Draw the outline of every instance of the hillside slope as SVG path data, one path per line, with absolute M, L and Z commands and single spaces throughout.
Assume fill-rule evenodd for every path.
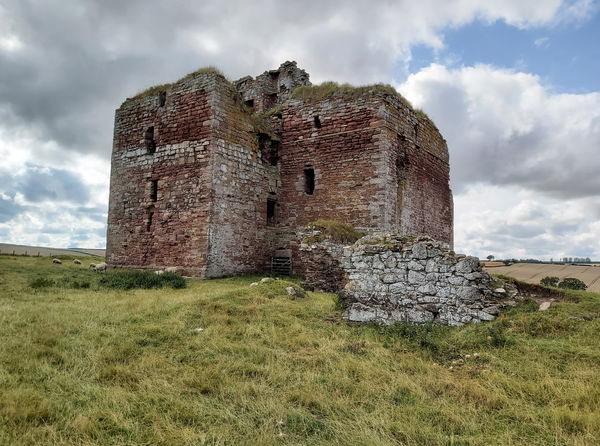
M 290 300 L 285 291 L 285 280 L 249 287 L 255 276 L 189 282 L 186 289 L 112 291 L 98 286 L 99 275 L 86 268 L 67 261 L 53 266 L 48 258 L 0 256 L 0 444 L 39 445 L 185 445 L 296 444 L 391 445 L 591 445 L 600 444 L 600 294 L 571 292 L 571 300 L 539 313 L 536 305 L 528 302 L 491 323 L 456 328 L 400 325 L 391 327 L 351 324 L 342 320 L 333 294 L 310 293 L 306 299 Z M 74 284 L 88 283 L 89 289 L 73 289 Z M 40 278 L 52 280 L 45 288 Z

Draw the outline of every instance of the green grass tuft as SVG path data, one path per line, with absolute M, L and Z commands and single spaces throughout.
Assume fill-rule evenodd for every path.
M 222 72 L 217 68 L 213 66 L 206 66 L 208 67 L 203 67 L 188 74 L 179 79 L 175 82 L 171 83 L 166 83 L 152 86 L 136 94 L 132 99 L 137 99 L 151 95 L 155 95 L 172 87 L 176 83 L 182 82 L 186 80 L 201 74 L 206 73 L 212 73 L 216 74 L 225 78 Z
M 316 102 L 334 97 L 355 98 L 370 92 L 382 92 L 399 97 L 406 103 L 411 104 L 397 92 L 391 85 L 383 84 L 377 84 L 365 86 L 353 86 L 349 84 L 341 84 L 331 81 L 327 81 L 318 85 L 302 86 L 295 88 L 292 92 L 292 98 L 312 102 Z
M 170 287 L 176 289 L 181 289 L 186 287 L 186 282 L 183 277 L 174 273 L 168 272 L 161 274 L 156 274 L 152 271 L 147 271 L 127 270 L 125 271 L 114 271 L 108 273 L 100 279 L 99 284 L 100 286 L 112 289 L 130 290 L 133 289 L 149 289 L 165 287 Z
M 356 229 L 351 225 L 342 223 L 337 221 L 320 219 L 308 224 L 308 226 L 321 231 L 321 234 L 306 241 L 309 242 L 315 242 L 324 240 L 328 238 L 334 241 L 342 243 L 354 243 L 366 234 Z

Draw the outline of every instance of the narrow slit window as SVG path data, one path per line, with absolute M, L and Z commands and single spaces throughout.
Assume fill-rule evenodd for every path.
M 268 198 L 267 203 L 267 225 L 271 226 L 275 224 L 275 219 L 276 201 Z
M 309 195 L 313 195 L 315 188 L 315 174 L 314 169 L 310 168 L 304 170 L 305 193 Z
M 165 106 L 166 102 L 166 91 L 161 91 L 159 94 L 159 106 L 161 107 Z
M 270 145 L 269 156 L 269 161 L 270 165 L 275 166 L 277 165 L 279 160 L 280 142 L 278 141 L 273 140 Z
M 154 210 L 150 210 L 147 215 L 146 224 L 146 232 L 151 232 L 154 214 Z
M 151 201 L 157 201 L 158 193 L 158 180 L 151 180 L 150 189 L 150 197 Z
M 318 129 L 319 127 L 320 129 L 322 125 L 321 124 L 320 117 L 318 116 L 314 116 L 314 127 Z
M 152 126 L 147 128 L 144 135 L 144 139 L 147 151 L 147 153 L 152 154 L 154 154 L 156 150 L 156 146 L 154 126 Z

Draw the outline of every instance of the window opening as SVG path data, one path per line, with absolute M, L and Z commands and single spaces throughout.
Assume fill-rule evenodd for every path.
M 320 117 L 318 116 L 314 116 L 314 124 L 315 128 L 321 128 L 321 124 Z
M 157 201 L 158 191 L 158 180 L 151 180 L 150 195 L 150 197 L 151 201 Z
M 244 104 L 247 106 L 251 108 L 254 108 L 254 100 L 252 99 L 248 99 L 250 100 L 246 100 L 245 99 Z
M 271 226 L 275 224 L 275 215 L 276 201 L 271 199 L 267 199 L 267 225 Z
M 310 168 L 304 170 L 305 189 L 305 193 L 309 195 L 313 195 L 315 188 L 315 174 L 314 169 Z
M 152 154 L 155 153 L 156 149 L 156 145 L 154 131 L 154 127 L 152 126 L 147 128 L 145 132 L 144 139 L 146 148 L 148 153 Z
M 270 146 L 269 154 L 268 158 L 270 165 L 275 166 L 276 166 L 279 160 L 279 156 L 280 142 L 278 141 L 272 140 Z
M 159 94 L 159 106 L 161 107 L 165 106 L 166 102 L 166 91 L 161 91 Z
M 153 221 L 154 214 L 154 210 L 149 210 L 147 215 L 146 224 L 146 232 L 151 232 L 152 225 Z

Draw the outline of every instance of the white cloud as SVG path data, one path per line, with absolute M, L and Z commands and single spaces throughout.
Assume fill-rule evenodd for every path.
M 398 89 L 417 106 L 422 108 L 431 116 L 447 139 L 450 150 L 453 186 L 459 191 L 467 184 L 477 182 L 501 185 L 518 185 L 551 196 L 572 198 L 595 195 L 600 191 L 600 158 L 597 153 L 600 142 L 600 93 L 580 94 L 554 94 L 546 89 L 535 75 L 496 68 L 485 65 L 453 69 L 437 64 L 432 65 L 409 77 Z
M 457 250 L 480 256 L 557 258 L 567 256 L 600 258 L 600 172 L 600 159 L 597 155 L 600 144 L 600 93 L 578 95 L 554 94 L 544 87 L 537 76 L 483 65 L 453 69 L 434 64 L 412 75 L 399 88 L 414 104 L 429 113 L 447 139 L 450 152 L 452 181 L 455 191 L 455 240 Z
M 474 184 L 467 187 L 464 192 L 455 196 L 455 250 L 484 258 L 491 254 L 498 258 L 537 258 L 546 260 L 577 256 L 582 257 L 600 258 L 600 198 L 561 200 L 545 198 L 516 186 L 495 186 Z

